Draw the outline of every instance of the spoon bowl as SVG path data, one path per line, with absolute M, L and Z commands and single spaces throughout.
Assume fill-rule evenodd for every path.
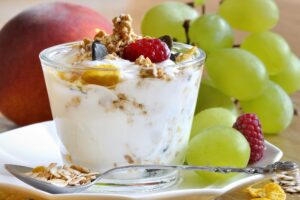
M 87 189 L 93 185 L 96 183 L 94 182 L 93 182 L 79 186 L 70 186 L 60 187 L 50 183 L 35 179 L 26 175 L 26 173 L 31 172 L 33 168 L 28 167 L 24 166 L 8 164 L 5 164 L 5 167 L 7 171 L 8 171 L 17 178 L 27 184 L 30 185 L 35 188 L 54 194 L 70 193 L 81 192 Z M 96 175 L 97 177 L 100 175 Z

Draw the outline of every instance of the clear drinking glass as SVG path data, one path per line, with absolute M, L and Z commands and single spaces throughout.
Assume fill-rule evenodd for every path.
M 158 63 L 156 68 L 174 72 L 172 76 L 166 79 L 151 77 L 143 78 L 135 69 L 120 69 L 98 68 L 83 66 L 73 66 L 68 63 L 70 53 L 75 45 L 79 45 L 79 41 L 51 47 L 41 52 L 40 58 L 49 96 L 51 108 L 58 135 L 64 147 L 60 149 L 66 163 L 72 162 L 101 172 L 117 166 L 133 164 L 183 164 L 190 133 L 191 126 L 200 83 L 205 56 L 203 51 L 197 50 L 193 58 L 178 64 L 160 66 Z M 119 191 L 150 190 L 168 187 L 178 181 L 178 172 L 163 170 L 132 170 L 125 173 L 118 173 L 101 181 L 98 185 L 102 185 L 101 190 Z M 108 80 L 118 74 L 119 80 L 116 84 L 107 86 L 96 84 L 87 84 L 80 82 L 84 73 L 92 71 L 108 75 Z M 184 52 L 191 48 L 189 44 L 174 43 L 172 52 Z

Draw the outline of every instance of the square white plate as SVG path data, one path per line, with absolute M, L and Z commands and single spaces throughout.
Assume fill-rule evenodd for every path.
M 86 199 L 142 199 L 177 199 L 197 197 L 203 199 L 211 199 L 228 191 L 235 187 L 250 183 L 258 180 L 264 177 L 263 175 L 251 175 L 239 174 L 228 180 L 226 182 L 210 184 L 204 182 L 193 172 L 182 172 L 182 181 L 176 185 L 166 190 L 153 192 L 135 193 L 94 193 L 90 191 L 83 193 L 56 195 L 43 192 L 33 188 L 25 184 L 12 176 L 4 169 L 3 165 L 7 163 L 24 165 L 32 167 L 39 165 L 47 165 L 52 162 L 62 163 L 58 145 L 58 140 L 56 134 L 55 126 L 53 121 L 49 121 L 28 126 L 16 129 L 0 134 L 0 188 L 13 188 L 17 191 L 25 191 L 49 200 Z M 283 154 L 280 149 L 271 144 L 266 141 L 266 148 L 264 156 L 256 165 L 263 166 L 280 160 Z

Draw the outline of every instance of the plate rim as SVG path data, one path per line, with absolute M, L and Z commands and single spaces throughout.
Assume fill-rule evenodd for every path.
M 131 195 L 122 193 L 84 193 L 62 194 L 51 194 L 34 188 L 29 186 L 15 184 L 4 182 L 0 180 L 0 187 L 4 186 L 12 188 L 14 187 L 19 190 L 26 191 L 35 195 L 48 199 L 64 199 L 64 197 L 70 198 L 71 197 L 107 197 L 127 199 L 152 198 L 170 198 L 176 196 L 202 195 L 218 196 L 222 194 L 239 186 L 245 185 L 258 180 L 263 179 L 266 175 L 251 175 L 238 180 L 229 183 L 221 188 L 203 188 L 205 189 L 189 188 L 191 189 L 186 188 L 182 189 L 177 187 L 170 190 L 147 193 L 136 193 L 135 195 Z M 2 135 L 9 134 L 13 132 L 20 131 L 23 129 L 30 129 L 31 127 L 40 126 L 46 128 L 47 132 L 51 128 L 55 128 L 55 124 L 53 120 L 41 122 L 17 128 L 0 133 L 0 141 Z M 266 146 L 273 148 L 271 149 L 277 153 L 272 159 L 275 161 L 279 161 L 283 156 L 283 152 L 277 147 L 266 140 L 265 139 Z M 0 174 L 0 177 L 5 175 Z M 8 176 L 13 179 L 13 176 Z

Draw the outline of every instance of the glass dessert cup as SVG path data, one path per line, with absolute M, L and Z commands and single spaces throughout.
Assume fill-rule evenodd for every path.
M 193 58 L 182 62 L 170 65 L 163 65 L 157 64 L 157 69 L 147 68 L 147 70 L 153 70 L 171 72 L 167 78 L 145 77 L 135 68 L 105 68 L 93 67 L 79 64 L 75 66 L 69 64 L 69 53 L 80 42 L 74 42 L 51 47 L 41 52 L 40 56 L 52 112 L 58 135 L 62 143 L 61 152 L 65 163 L 74 163 L 101 172 L 117 166 L 133 164 L 183 164 L 185 157 L 185 153 L 189 139 L 190 131 L 205 58 L 203 51 L 197 49 Z M 166 188 L 178 182 L 178 175 L 177 171 L 159 170 L 147 170 L 145 171 L 128 171 L 124 173 L 119 173 L 102 180 L 93 190 L 102 191 L 145 191 Z M 102 81 L 92 84 L 82 81 L 83 77 L 91 71 L 101 74 Z M 175 42 L 171 52 L 184 52 L 189 50 L 192 46 Z M 118 80 L 116 84 L 113 80 Z

